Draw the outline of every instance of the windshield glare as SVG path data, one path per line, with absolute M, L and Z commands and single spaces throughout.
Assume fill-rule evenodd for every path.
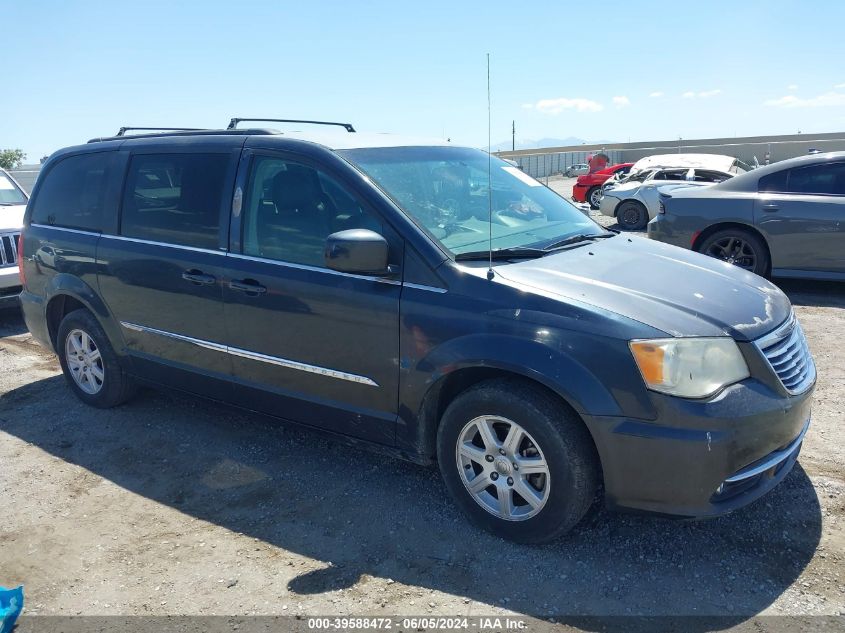
M 27 200 L 25 196 L 17 186 L 4 174 L 0 172 L 0 204 L 12 204 L 16 205 L 21 204 L 26 204 Z
M 551 190 L 508 163 L 492 156 L 491 172 L 492 192 L 488 186 L 488 154 L 479 150 L 450 147 L 400 147 L 346 150 L 338 152 L 367 174 L 420 226 L 433 238 L 454 255 L 487 249 L 491 230 L 493 249 L 528 247 L 543 247 L 575 234 L 599 234 L 605 232 L 582 212 Z M 488 210 L 492 201 L 492 225 Z

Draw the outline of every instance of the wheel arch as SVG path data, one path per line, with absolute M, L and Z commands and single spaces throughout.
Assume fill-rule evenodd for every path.
M 106 305 L 93 289 L 79 278 L 71 275 L 59 274 L 52 279 L 47 289 L 47 297 L 45 303 L 45 316 L 48 332 L 53 349 L 57 349 L 57 337 L 59 325 L 64 317 L 71 312 L 78 309 L 86 309 L 93 314 L 105 332 L 113 349 L 120 355 L 125 346 L 123 338 L 118 325 L 114 320 Z
M 733 221 L 715 223 L 707 227 L 694 236 L 692 243 L 690 246 L 691 250 L 698 252 L 701 245 L 704 241 L 712 235 L 720 231 L 728 229 L 735 229 L 745 231 L 754 235 L 760 239 L 765 249 L 769 264 L 767 274 L 771 274 L 772 264 L 772 255 L 770 245 L 764 234 L 754 225 Z
M 499 379 L 508 379 L 520 382 L 542 392 L 573 412 L 592 436 L 582 416 L 583 408 L 572 396 L 549 382 L 531 373 L 514 368 L 479 364 L 462 367 L 442 376 L 428 388 L 423 398 L 416 417 L 417 425 L 417 442 L 416 451 L 425 463 L 436 460 L 436 441 L 438 429 L 443 415 L 447 407 L 456 398 L 469 389 L 481 383 Z

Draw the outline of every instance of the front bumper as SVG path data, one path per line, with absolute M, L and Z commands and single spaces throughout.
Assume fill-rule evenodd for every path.
M 0 309 L 17 306 L 18 304 L 18 296 L 22 289 L 17 266 L 5 266 L 0 269 Z
M 609 194 L 605 193 L 600 200 L 600 204 L 599 209 L 602 214 L 611 217 L 615 217 L 616 209 L 621 200 Z
M 572 192 L 572 199 L 580 203 L 586 203 L 586 193 L 590 187 L 584 185 L 574 184 Z
M 753 378 L 729 387 L 709 401 L 694 401 L 651 393 L 658 415 L 654 421 L 617 417 L 584 416 L 596 444 L 602 463 L 607 505 L 612 508 L 635 510 L 686 517 L 700 517 L 720 515 L 751 503 L 772 489 L 789 473 L 797 458 L 810 418 L 812 387 L 802 394 L 786 398 Z

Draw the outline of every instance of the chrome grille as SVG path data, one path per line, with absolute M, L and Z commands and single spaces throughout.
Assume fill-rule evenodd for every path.
M 812 385 L 816 377 L 815 366 L 802 329 L 793 313 L 786 323 L 773 332 L 757 340 L 756 344 L 763 354 L 771 367 L 789 393 L 793 395 L 803 393 Z
M 0 267 L 17 266 L 17 242 L 19 237 L 19 233 L 8 233 L 0 235 Z

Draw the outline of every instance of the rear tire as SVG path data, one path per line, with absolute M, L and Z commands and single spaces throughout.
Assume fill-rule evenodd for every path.
M 594 186 L 588 190 L 585 198 L 587 203 L 589 203 L 591 210 L 598 210 L 600 206 L 599 202 L 602 195 L 600 186 Z
M 439 468 L 450 493 L 457 504 L 475 524 L 503 538 L 524 543 L 541 543 L 550 541 L 569 531 L 582 519 L 594 500 L 600 479 L 597 454 L 589 432 L 575 412 L 542 389 L 515 379 L 497 379 L 478 384 L 458 396 L 447 408 L 440 423 L 437 439 Z
M 56 349 L 63 373 L 71 389 L 79 399 L 89 405 L 100 408 L 110 408 L 123 403 L 133 396 L 136 390 L 135 382 L 124 371 L 102 327 L 93 315 L 86 309 L 79 309 L 67 314 L 60 323 L 56 343 Z
M 644 229 L 648 223 L 649 219 L 648 211 L 642 203 L 632 200 L 628 200 L 621 203 L 618 208 L 616 213 L 618 225 L 624 230 L 635 231 Z
M 760 237 L 749 231 L 738 228 L 731 228 L 718 231 L 700 242 L 696 250 L 701 253 L 731 263 L 761 276 L 769 275 L 770 258 L 766 246 Z

